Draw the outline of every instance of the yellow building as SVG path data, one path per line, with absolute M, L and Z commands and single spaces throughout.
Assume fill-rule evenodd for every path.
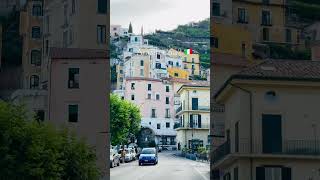
M 297 45 L 301 43 L 301 39 L 299 30 L 294 27 L 289 27 L 289 26 L 286 20 L 286 4 L 285 0 L 273 0 L 269 1 L 253 0 L 242 1 L 238 0 L 233 0 L 232 10 L 233 16 L 233 20 L 234 24 L 237 24 L 249 29 L 251 32 L 256 42 L 276 43 L 281 44 L 286 44 Z
M 167 68 L 168 74 L 169 72 L 169 77 L 177 78 L 182 79 L 189 79 L 189 72 L 185 70 L 179 68 L 173 67 L 171 68 Z
M 40 82 L 44 79 L 40 76 L 41 72 L 41 65 L 43 64 L 42 55 L 42 47 L 43 43 L 42 38 L 43 31 L 42 27 L 43 27 L 42 23 L 43 13 L 43 5 L 42 1 L 28 1 L 20 14 L 20 34 L 22 37 L 23 44 L 22 49 L 22 56 L 23 78 L 23 89 L 40 89 Z
M 172 57 L 181 58 L 182 60 L 182 68 L 187 71 L 188 71 L 190 76 L 195 76 L 195 75 L 199 76 L 200 74 L 200 58 L 199 54 L 186 54 L 181 50 L 182 51 L 178 51 L 174 49 L 170 49 L 168 52 L 168 54 Z
M 210 123 L 210 89 L 209 82 L 203 81 L 195 81 L 188 83 L 181 86 L 177 93 L 180 97 L 180 108 L 179 106 L 175 114 L 179 117 L 180 123 L 176 130 L 177 132 L 177 137 L 178 149 L 186 148 L 195 150 L 198 147 L 209 147 L 208 137 L 209 133 Z
M 212 22 L 215 23 L 212 25 L 213 39 L 214 43 L 212 47 L 214 51 L 214 52 L 227 54 L 231 54 L 239 56 L 245 57 L 248 59 L 253 59 L 252 55 L 253 51 L 252 44 L 253 46 L 253 40 L 250 32 L 245 28 L 240 26 L 229 24 L 221 24 Z

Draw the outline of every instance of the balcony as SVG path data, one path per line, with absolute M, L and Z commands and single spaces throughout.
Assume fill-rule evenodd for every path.
M 217 163 L 228 155 L 230 154 L 237 155 L 253 155 L 251 154 L 257 155 L 284 155 L 288 156 L 293 155 L 294 157 L 301 156 L 320 156 L 320 141 L 308 140 L 284 140 L 281 147 L 263 147 L 262 142 L 262 140 L 260 143 L 254 142 L 252 146 L 252 153 L 251 153 L 250 140 L 248 139 L 241 139 L 239 142 L 238 146 L 235 146 L 231 153 L 231 145 L 228 141 L 224 143 L 216 149 L 213 152 L 213 162 Z
M 189 129 L 209 129 L 210 127 L 210 125 L 208 124 L 200 124 L 202 125 L 195 124 L 191 125 L 193 124 L 188 124 L 184 126 L 182 126 L 179 122 L 178 124 L 174 124 L 174 129 L 182 128 Z
M 178 113 L 182 111 L 182 106 L 181 106 L 177 108 L 176 113 Z

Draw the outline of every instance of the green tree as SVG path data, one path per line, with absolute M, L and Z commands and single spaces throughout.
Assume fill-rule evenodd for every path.
M 130 22 L 129 26 L 128 33 L 133 33 L 133 30 L 131 22 Z
M 114 94 L 110 94 L 110 119 L 111 139 L 111 143 L 114 145 L 121 144 L 125 144 L 129 141 L 127 141 L 131 134 L 135 135 L 139 132 L 140 128 L 141 117 L 140 113 L 140 109 L 135 105 L 130 102 L 123 100 L 118 96 Z
M 0 101 L 0 177 L 4 179 L 23 179 L 27 180 L 42 179 L 56 180 L 61 179 L 79 180 L 90 179 L 99 179 L 100 174 L 96 165 L 96 156 L 94 150 L 87 145 L 83 140 L 79 140 L 67 129 L 61 130 L 57 130 L 51 125 L 44 123 L 39 123 L 33 119 L 29 119 L 26 112 L 23 107 L 17 106 Z

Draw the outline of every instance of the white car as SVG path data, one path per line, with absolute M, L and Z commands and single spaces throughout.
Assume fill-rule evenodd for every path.
M 129 162 L 135 160 L 136 158 L 136 154 L 133 149 L 129 148 L 126 148 L 125 151 L 125 162 Z

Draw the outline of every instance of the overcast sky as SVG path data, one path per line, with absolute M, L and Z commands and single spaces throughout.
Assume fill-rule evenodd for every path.
M 130 22 L 132 22 L 134 33 L 141 33 L 141 26 L 143 25 L 145 33 L 149 32 L 153 32 L 157 29 L 166 30 L 171 30 L 182 24 L 186 24 L 192 21 L 197 21 L 209 18 L 210 14 L 210 0 L 111 0 L 111 5 L 110 9 L 111 15 L 111 25 L 121 25 L 124 27 L 128 27 Z

